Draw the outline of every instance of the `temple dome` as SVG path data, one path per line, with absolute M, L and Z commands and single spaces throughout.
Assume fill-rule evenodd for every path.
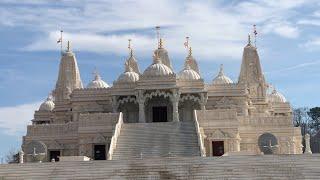
M 154 57 L 154 63 L 151 65 L 144 71 L 143 76 L 168 76 L 173 74 L 173 71 L 167 66 L 162 63 L 159 57 Z
M 268 95 L 268 100 L 271 102 L 283 103 L 287 102 L 286 98 L 279 92 L 274 89 L 271 94 Z
M 51 95 L 40 105 L 39 111 L 52 111 L 54 109 L 55 105 L 53 101 L 53 99 Z
M 178 74 L 178 78 L 181 80 L 199 80 L 201 78 L 199 74 L 195 71 L 191 69 L 189 65 L 185 65 L 187 66 Z
M 223 69 L 223 65 L 221 65 L 220 68 L 219 74 L 215 77 L 213 81 L 213 85 L 229 84 L 232 84 L 233 82 L 230 78 L 225 75 L 224 74 Z
M 87 86 L 87 88 L 92 88 L 90 89 L 99 88 L 108 88 L 109 86 L 107 83 L 102 80 L 99 74 L 96 74 L 94 80 L 91 81 Z
M 139 80 L 139 74 L 133 71 L 134 70 L 130 67 L 127 67 L 126 71 L 119 76 L 117 80 L 117 82 L 121 82 L 126 83 L 135 82 Z

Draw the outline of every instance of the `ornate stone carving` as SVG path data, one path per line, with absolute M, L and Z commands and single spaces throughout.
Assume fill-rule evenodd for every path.
M 227 109 L 235 108 L 236 107 L 236 103 L 231 99 L 227 97 L 222 97 L 216 104 L 215 108 L 216 106 L 216 108 Z
M 59 144 L 57 140 L 54 140 L 49 143 L 48 144 L 48 149 L 51 150 L 49 149 L 54 150 L 59 150 L 64 149 L 62 145 L 60 143 Z

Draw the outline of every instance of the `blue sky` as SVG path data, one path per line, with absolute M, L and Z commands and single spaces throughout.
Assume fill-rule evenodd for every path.
M 186 54 L 183 44 L 186 36 L 190 36 L 190 43 L 193 49 L 193 54 L 200 66 L 201 75 L 207 83 L 211 82 L 218 72 L 219 65 L 224 64 L 225 73 L 235 81 L 238 77 L 243 49 L 247 42 L 247 35 L 252 32 L 252 25 L 256 23 L 258 33 L 257 42 L 260 58 L 267 81 L 277 88 L 291 103 L 295 107 L 306 106 L 310 107 L 319 106 L 320 52 L 320 2 L 315 0 L 259 0 L 237 1 L 224 0 L 208 1 L 203 0 L 193 1 L 181 1 L 161 0 L 157 1 L 141 0 L 136 1 L 128 0 L 113 1 L 93 0 L 61 0 L 57 1 L 41 0 L 0 0 L 0 95 L 0 143 L 0 159 L 10 148 L 19 148 L 21 141 L 21 136 L 26 133 L 26 126 L 33 117 L 33 113 L 54 87 L 57 78 L 59 59 L 59 46 L 55 43 L 59 36 L 59 30 L 64 29 L 64 39 L 72 41 L 72 49 L 76 54 L 83 83 L 87 84 L 92 78 L 92 72 L 96 66 L 105 81 L 110 85 L 124 69 L 123 64 L 128 53 L 127 44 L 127 39 L 131 38 L 133 47 L 141 69 L 144 70 L 152 61 L 152 52 L 157 46 L 154 27 L 158 25 L 162 27 L 161 34 L 165 41 L 164 46 L 169 52 L 170 57 L 176 72 L 180 71 Z

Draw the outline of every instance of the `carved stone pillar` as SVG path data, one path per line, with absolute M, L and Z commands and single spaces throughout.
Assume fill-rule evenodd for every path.
M 20 164 L 24 163 L 24 153 L 21 149 L 19 152 L 19 163 L 22 163 Z
M 239 133 L 238 133 L 235 140 L 235 149 L 233 149 L 237 152 L 241 151 L 240 150 L 240 143 L 241 139 Z
M 310 146 L 310 136 L 311 135 L 307 134 L 305 136 L 305 150 L 304 154 L 312 154 L 312 152 Z
M 112 103 L 113 113 L 116 113 L 118 108 L 117 97 L 116 96 L 112 96 Z
M 139 90 L 136 97 L 137 99 L 137 101 L 139 105 L 139 123 L 144 123 L 146 122 L 145 117 L 145 98 L 143 94 L 143 91 L 141 90 Z
M 178 90 L 174 89 L 172 92 L 172 96 L 173 110 L 173 121 L 178 122 L 179 120 L 179 115 L 178 108 L 180 97 L 180 92 L 179 94 Z
M 205 106 L 207 102 L 208 96 L 207 98 L 207 94 L 203 93 L 201 93 L 201 100 L 200 98 L 201 103 L 200 101 L 201 110 L 206 110 L 206 107 Z
M 247 101 L 243 101 L 242 108 L 242 112 L 244 116 L 248 116 L 249 114 L 248 110 L 249 108 L 248 102 Z

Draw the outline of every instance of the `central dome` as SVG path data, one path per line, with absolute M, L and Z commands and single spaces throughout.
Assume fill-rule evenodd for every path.
M 139 79 L 139 74 L 133 71 L 134 70 L 130 67 L 126 67 L 126 71 L 123 73 L 118 77 L 117 82 L 127 83 L 134 82 L 138 81 Z
M 168 76 L 173 74 L 173 71 L 167 66 L 162 63 L 159 57 L 155 56 L 154 57 L 154 63 L 151 65 L 144 71 L 143 76 Z
M 189 65 L 187 64 L 185 68 L 179 73 L 178 78 L 181 80 L 199 80 L 201 78 L 199 74 L 195 71 L 191 69 Z

